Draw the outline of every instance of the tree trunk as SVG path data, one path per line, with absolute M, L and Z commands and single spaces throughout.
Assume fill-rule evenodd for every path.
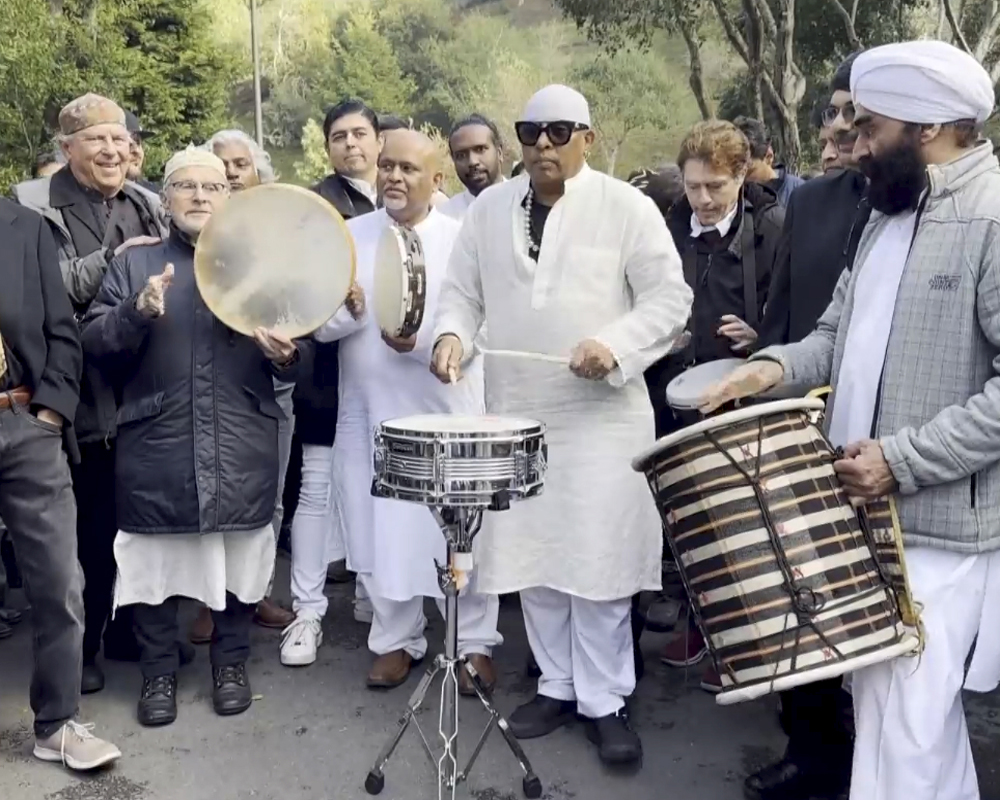
M 764 122 L 764 110 L 762 88 L 763 81 L 762 74 L 764 68 L 763 64 L 764 42 L 763 25 L 758 11 L 751 0 L 744 0 L 743 4 L 745 20 L 746 37 L 750 59 L 748 66 L 750 75 L 751 99 L 754 118 Z
M 710 119 L 713 115 L 712 108 L 707 98 L 703 80 L 703 68 L 697 39 L 693 27 L 683 22 L 680 26 L 680 30 L 689 51 L 690 65 L 689 83 L 703 119 Z
M 620 141 L 611 148 L 607 158 L 606 173 L 614 178 L 616 166 L 621 145 Z

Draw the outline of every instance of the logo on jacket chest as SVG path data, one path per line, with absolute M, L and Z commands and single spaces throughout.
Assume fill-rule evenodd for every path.
M 935 274 L 929 279 L 928 283 L 930 291 L 945 291 L 952 292 L 957 291 L 960 286 L 962 275 Z

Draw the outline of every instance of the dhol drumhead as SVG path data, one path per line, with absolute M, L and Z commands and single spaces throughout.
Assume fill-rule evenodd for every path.
M 355 244 L 341 216 L 329 203 L 310 190 L 283 184 L 266 184 L 237 193 L 210 220 L 199 237 L 195 254 L 195 275 L 198 289 L 207 307 L 229 328 L 250 336 L 257 327 L 272 329 L 292 338 L 309 335 L 334 315 L 343 303 L 355 276 Z
M 430 414 L 388 420 L 382 423 L 382 428 L 388 431 L 392 430 L 434 433 L 469 434 L 499 434 L 531 430 L 542 427 L 540 422 L 531 419 L 485 415 L 480 416 L 470 415 Z
M 376 251 L 373 308 L 377 323 L 383 332 L 392 337 L 407 337 L 416 333 L 422 321 L 424 300 L 424 266 L 422 262 L 422 248 L 416 233 L 391 225 L 382 232 Z M 421 263 L 415 263 L 418 258 Z
M 705 433 L 727 427 L 733 424 L 775 413 L 800 411 L 811 412 L 821 412 L 825 407 L 823 400 L 816 398 L 797 398 L 755 405 L 710 418 L 684 428 L 660 439 L 652 446 L 635 457 L 632 462 L 633 469 L 638 472 L 645 472 L 649 462 L 665 449 Z
M 739 367 L 747 363 L 745 359 L 721 359 L 692 367 L 670 381 L 666 391 L 667 401 L 672 408 L 680 410 L 695 410 L 707 389 L 727 376 Z

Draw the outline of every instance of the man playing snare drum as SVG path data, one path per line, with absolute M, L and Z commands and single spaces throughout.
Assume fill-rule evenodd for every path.
M 476 352 L 472 342 L 486 324 L 491 347 L 524 353 L 525 358 L 485 356 L 487 410 L 544 422 L 550 465 L 543 494 L 486 518 L 477 546 L 481 592 L 520 592 L 529 643 L 542 673 L 536 697 L 509 716 L 510 728 L 519 739 L 547 735 L 581 713 L 604 761 L 618 763 L 638 761 L 641 743 L 631 727 L 625 701 L 636 686 L 630 617 L 633 594 L 660 588 L 661 528 L 643 478 L 630 469 L 630 458 L 654 438 L 654 416 L 642 372 L 668 351 L 689 317 L 692 295 L 683 278 L 680 259 L 658 208 L 634 187 L 587 168 L 586 155 L 594 140 L 587 101 L 568 86 L 550 86 L 535 94 L 516 128 L 528 174 L 485 190 L 471 206 L 457 240 L 439 303 L 432 370 L 447 383 Z M 567 357 L 568 365 L 537 358 L 538 354 Z
M 979 794 L 960 690 L 993 690 L 1000 679 L 1000 555 L 1000 208 L 1000 167 L 981 131 L 994 106 L 993 82 L 972 57 L 943 42 L 924 41 L 883 46 L 859 55 L 852 68 L 851 84 L 858 135 L 854 155 L 870 181 L 869 200 L 874 210 L 860 242 L 854 268 L 841 276 L 832 301 L 813 333 L 797 344 L 765 349 L 703 398 L 706 413 L 730 400 L 759 393 L 780 383 L 805 388 L 831 383 L 835 390 L 828 406 L 829 439 L 846 450 L 835 468 L 848 494 L 859 504 L 896 493 L 911 589 L 922 616 L 925 649 L 918 658 L 904 658 L 859 670 L 853 677 L 856 736 L 850 795 L 853 800 L 977 800 Z M 976 651 L 967 675 L 964 667 L 974 643 Z

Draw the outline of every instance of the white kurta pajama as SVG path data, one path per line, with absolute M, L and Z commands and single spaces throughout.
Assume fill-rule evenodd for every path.
M 546 222 L 538 264 L 529 257 L 522 203 L 530 184 L 527 174 L 486 190 L 468 210 L 439 303 L 435 335 L 457 334 L 467 354 L 482 324 L 489 327 L 490 348 L 567 356 L 580 341 L 593 338 L 610 347 L 619 365 L 603 382 L 576 378 L 565 365 L 524 358 L 486 356 L 487 406 L 489 413 L 538 419 L 547 426 L 548 466 L 543 493 L 504 512 L 487 514 L 477 544 L 480 590 L 492 593 L 521 592 L 529 642 L 543 673 L 538 690 L 545 695 L 578 702 L 581 713 L 595 718 L 615 712 L 635 686 L 628 598 L 640 591 L 660 588 L 661 525 L 644 477 L 631 469 L 630 460 L 654 439 L 654 418 L 642 371 L 666 353 L 687 322 L 692 298 L 672 239 L 654 203 L 630 186 L 586 167 L 566 184 L 565 196 L 554 205 Z
M 918 657 L 897 659 L 860 670 L 851 676 L 856 728 L 850 800 L 978 800 L 979 794 L 961 696 L 962 687 L 977 691 L 992 691 L 1000 678 L 1000 559 L 1000 553 L 970 556 L 927 547 L 910 547 L 904 553 L 911 591 L 921 614 L 926 650 Z M 837 396 L 829 426 L 829 439 L 838 447 L 870 437 L 897 294 L 913 238 L 916 213 L 905 213 L 888 220 L 859 269 L 853 310 L 836 390 Z M 968 680 L 965 675 L 966 659 L 979 635 Z
M 378 655 L 404 649 L 417 659 L 426 651 L 422 611 L 423 597 L 442 598 L 434 562 L 446 560 L 446 540 L 428 508 L 417 504 L 371 497 L 374 431 L 383 420 L 413 415 L 439 413 L 482 414 L 484 406 L 481 364 L 476 360 L 470 367 L 469 380 L 448 387 L 437 380 L 428 369 L 434 339 L 431 323 L 459 223 L 433 209 L 428 217 L 414 228 L 423 246 L 426 274 L 425 323 L 417 335 L 416 347 L 410 353 L 397 353 L 384 342 L 373 313 L 355 321 L 344 307 L 314 335 L 321 341 L 339 340 L 341 394 L 333 459 L 333 503 L 346 543 L 348 567 L 358 573 L 375 611 L 368 647 Z M 495 595 L 487 597 L 475 591 L 476 575 L 460 598 L 459 645 L 460 654 L 485 653 L 502 641 L 496 629 L 499 601 Z M 374 289 L 374 264 L 379 239 L 392 221 L 383 209 L 348 222 L 357 250 L 357 278 L 371 308 Z

